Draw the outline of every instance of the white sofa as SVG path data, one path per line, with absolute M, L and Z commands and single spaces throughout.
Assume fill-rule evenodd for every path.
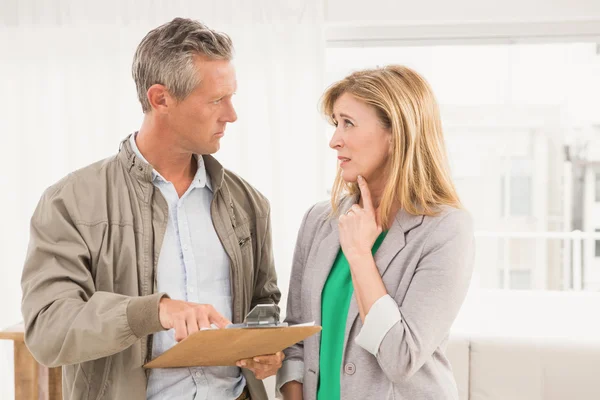
M 600 293 L 501 291 L 471 290 L 453 327 L 447 353 L 452 365 L 458 385 L 461 400 L 600 400 Z

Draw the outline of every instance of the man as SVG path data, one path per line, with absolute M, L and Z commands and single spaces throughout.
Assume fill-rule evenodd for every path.
M 233 49 L 229 37 L 192 20 L 178 18 L 149 32 L 137 48 L 133 64 L 133 75 L 144 114 L 141 130 L 123 141 L 117 155 L 70 174 L 45 192 L 32 218 L 30 243 L 22 277 L 25 341 L 35 358 L 46 366 L 63 366 L 63 392 L 66 399 L 267 399 L 261 379 L 274 374 L 281 365 L 282 353 L 239 362 L 237 367 L 188 368 L 145 370 L 142 365 L 201 328 L 241 322 L 255 304 L 277 304 L 280 298 L 272 257 L 269 203 L 265 198 L 245 181 L 224 168 L 210 155 L 218 150 L 227 125 L 238 119 L 231 101 L 236 89 L 235 72 L 231 62 Z

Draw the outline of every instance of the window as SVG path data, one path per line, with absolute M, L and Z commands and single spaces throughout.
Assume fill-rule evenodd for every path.
M 522 159 L 514 158 L 510 160 L 510 169 L 509 173 L 510 189 L 508 197 L 508 215 L 506 215 L 505 209 L 506 205 L 505 202 L 507 198 L 505 182 L 506 176 L 501 176 L 501 214 L 506 217 L 509 216 L 513 217 L 532 216 L 532 190 L 533 180 L 531 163 L 532 165 L 532 160 L 528 159 Z
M 325 87 L 356 70 L 394 64 L 402 64 L 414 69 L 429 82 L 439 103 L 451 170 L 461 201 L 471 214 L 482 237 L 478 239 L 478 250 L 485 248 L 489 251 L 475 258 L 481 287 L 497 286 L 503 288 L 503 273 L 498 281 L 498 264 L 507 263 L 510 271 L 510 288 L 551 287 L 539 283 L 539 276 L 547 276 L 546 282 L 553 282 L 562 276 L 563 257 L 553 241 L 543 235 L 533 241 L 530 237 L 511 233 L 539 233 L 560 230 L 563 225 L 566 204 L 571 204 L 574 209 L 583 207 L 583 199 L 571 198 L 567 202 L 564 186 L 565 148 L 573 150 L 572 154 L 597 155 L 591 162 L 600 161 L 600 135 L 591 134 L 600 124 L 600 54 L 595 43 L 554 43 L 365 47 L 363 42 L 354 47 L 327 48 Z M 332 175 L 326 184 L 331 185 L 334 171 L 328 167 L 335 161 L 335 152 L 330 152 L 323 169 Z M 595 176 L 596 187 L 591 189 L 600 203 L 600 170 Z M 507 237 L 510 242 L 510 253 L 504 254 L 502 240 Z M 568 225 L 577 226 L 581 219 L 575 214 Z M 599 218 L 593 225 L 600 227 L 600 209 L 591 218 Z M 600 241 L 596 241 L 595 254 L 600 258 Z M 577 151 L 583 145 L 586 151 Z
M 511 270 L 509 276 L 510 281 L 509 288 L 515 290 L 531 290 L 532 286 L 531 277 L 531 271 L 527 270 Z M 499 269 L 499 287 L 503 288 L 504 282 L 504 271 Z
M 596 170 L 595 175 L 595 202 L 600 202 L 600 172 Z

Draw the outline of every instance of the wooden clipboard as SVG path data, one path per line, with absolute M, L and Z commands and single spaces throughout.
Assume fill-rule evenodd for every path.
M 237 361 L 257 356 L 273 354 L 301 341 L 322 330 L 321 326 L 300 326 L 261 328 L 241 328 L 215 329 L 199 331 L 191 335 L 156 358 L 144 365 L 145 368 L 166 368 L 204 366 L 234 366 Z

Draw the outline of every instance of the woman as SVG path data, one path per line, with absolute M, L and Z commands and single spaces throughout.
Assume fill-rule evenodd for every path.
M 414 71 L 402 66 L 389 66 L 384 68 L 356 72 L 331 86 L 324 94 L 322 107 L 336 129 L 329 146 L 336 151 L 340 162 L 331 201 L 314 205 L 305 215 L 298 237 L 290 283 L 286 320 L 291 324 L 313 321 L 323 326 L 323 331 L 286 350 L 286 358 L 278 375 L 277 387 L 284 399 L 391 399 L 422 400 L 459 399 L 450 364 L 444 354 L 450 328 L 466 295 L 472 271 L 473 257 L 473 238 L 471 217 L 461 206 L 449 173 L 437 103 L 427 82 Z

